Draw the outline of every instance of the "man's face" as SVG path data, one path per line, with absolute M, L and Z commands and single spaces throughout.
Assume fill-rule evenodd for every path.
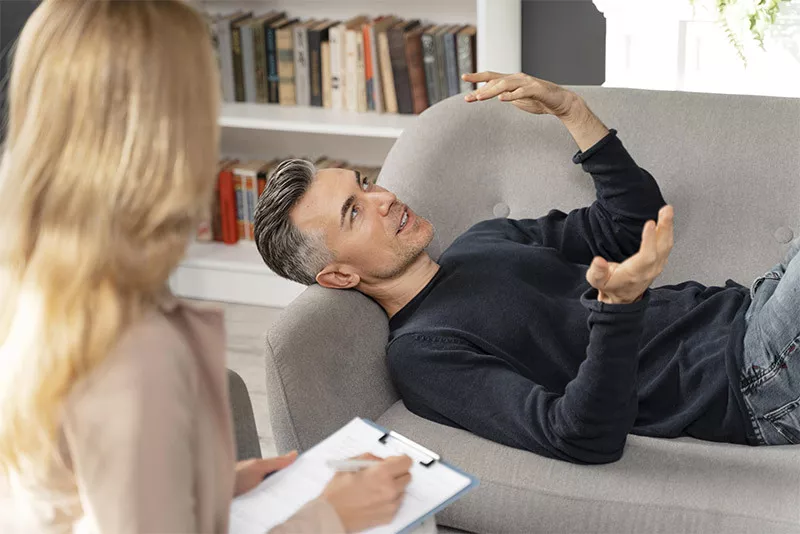
M 302 233 L 323 231 L 328 248 L 335 254 L 335 260 L 316 277 L 321 285 L 329 287 L 354 287 L 359 281 L 372 282 L 393 278 L 399 275 L 420 256 L 433 238 L 433 227 L 428 221 L 418 216 L 392 193 L 371 183 L 357 172 L 344 169 L 325 169 L 318 172 L 313 183 L 291 213 L 292 222 Z

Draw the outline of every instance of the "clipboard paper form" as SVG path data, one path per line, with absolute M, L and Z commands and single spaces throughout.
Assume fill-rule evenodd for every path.
M 326 463 L 330 460 L 340 460 L 368 453 L 381 457 L 405 454 L 415 460 L 411 470 L 412 478 L 401 506 L 392 523 L 365 531 L 370 534 L 389 534 L 410 532 L 431 516 L 457 500 L 479 484 L 476 479 L 445 463 L 434 453 L 399 435 L 381 428 L 367 420 L 355 418 L 339 430 L 303 454 L 289 467 L 270 476 L 254 490 L 233 500 L 230 513 L 230 534 L 263 534 L 288 519 L 307 503 L 320 495 L 335 473 Z

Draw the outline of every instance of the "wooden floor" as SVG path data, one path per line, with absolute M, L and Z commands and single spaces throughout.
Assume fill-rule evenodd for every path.
M 268 457 L 276 454 L 272 431 L 269 424 L 264 365 L 264 351 L 265 335 L 282 310 L 280 309 L 231 304 L 215 303 L 224 310 L 227 334 L 227 351 L 228 367 L 241 375 L 247 385 L 253 405 L 263 456 Z

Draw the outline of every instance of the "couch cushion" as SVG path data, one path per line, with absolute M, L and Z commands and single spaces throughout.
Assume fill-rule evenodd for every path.
M 623 459 L 616 463 L 599 466 L 581 466 L 543 458 L 528 452 L 499 445 L 466 432 L 437 424 L 415 416 L 399 401 L 379 419 L 379 423 L 423 444 L 481 480 L 479 488 L 440 514 L 438 524 L 479 532 L 508 532 L 575 533 L 579 532 L 654 533 L 700 532 L 705 533 L 800 533 L 800 450 L 796 447 L 752 447 L 702 442 L 687 438 L 668 440 L 630 436 Z

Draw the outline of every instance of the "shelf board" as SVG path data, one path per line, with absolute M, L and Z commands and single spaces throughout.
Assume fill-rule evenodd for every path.
M 222 127 L 338 135 L 385 138 L 398 138 L 404 129 L 413 124 L 418 116 L 369 112 L 361 113 L 314 107 L 296 106 L 284 106 L 273 104 L 232 103 L 222 103 L 219 123 Z
M 285 307 L 305 289 L 302 285 L 279 277 L 264 264 L 253 242 L 241 242 L 235 245 L 227 245 L 219 243 L 191 243 L 183 260 L 170 278 L 170 284 L 174 293 L 179 296 L 200 299 L 275 307 Z

